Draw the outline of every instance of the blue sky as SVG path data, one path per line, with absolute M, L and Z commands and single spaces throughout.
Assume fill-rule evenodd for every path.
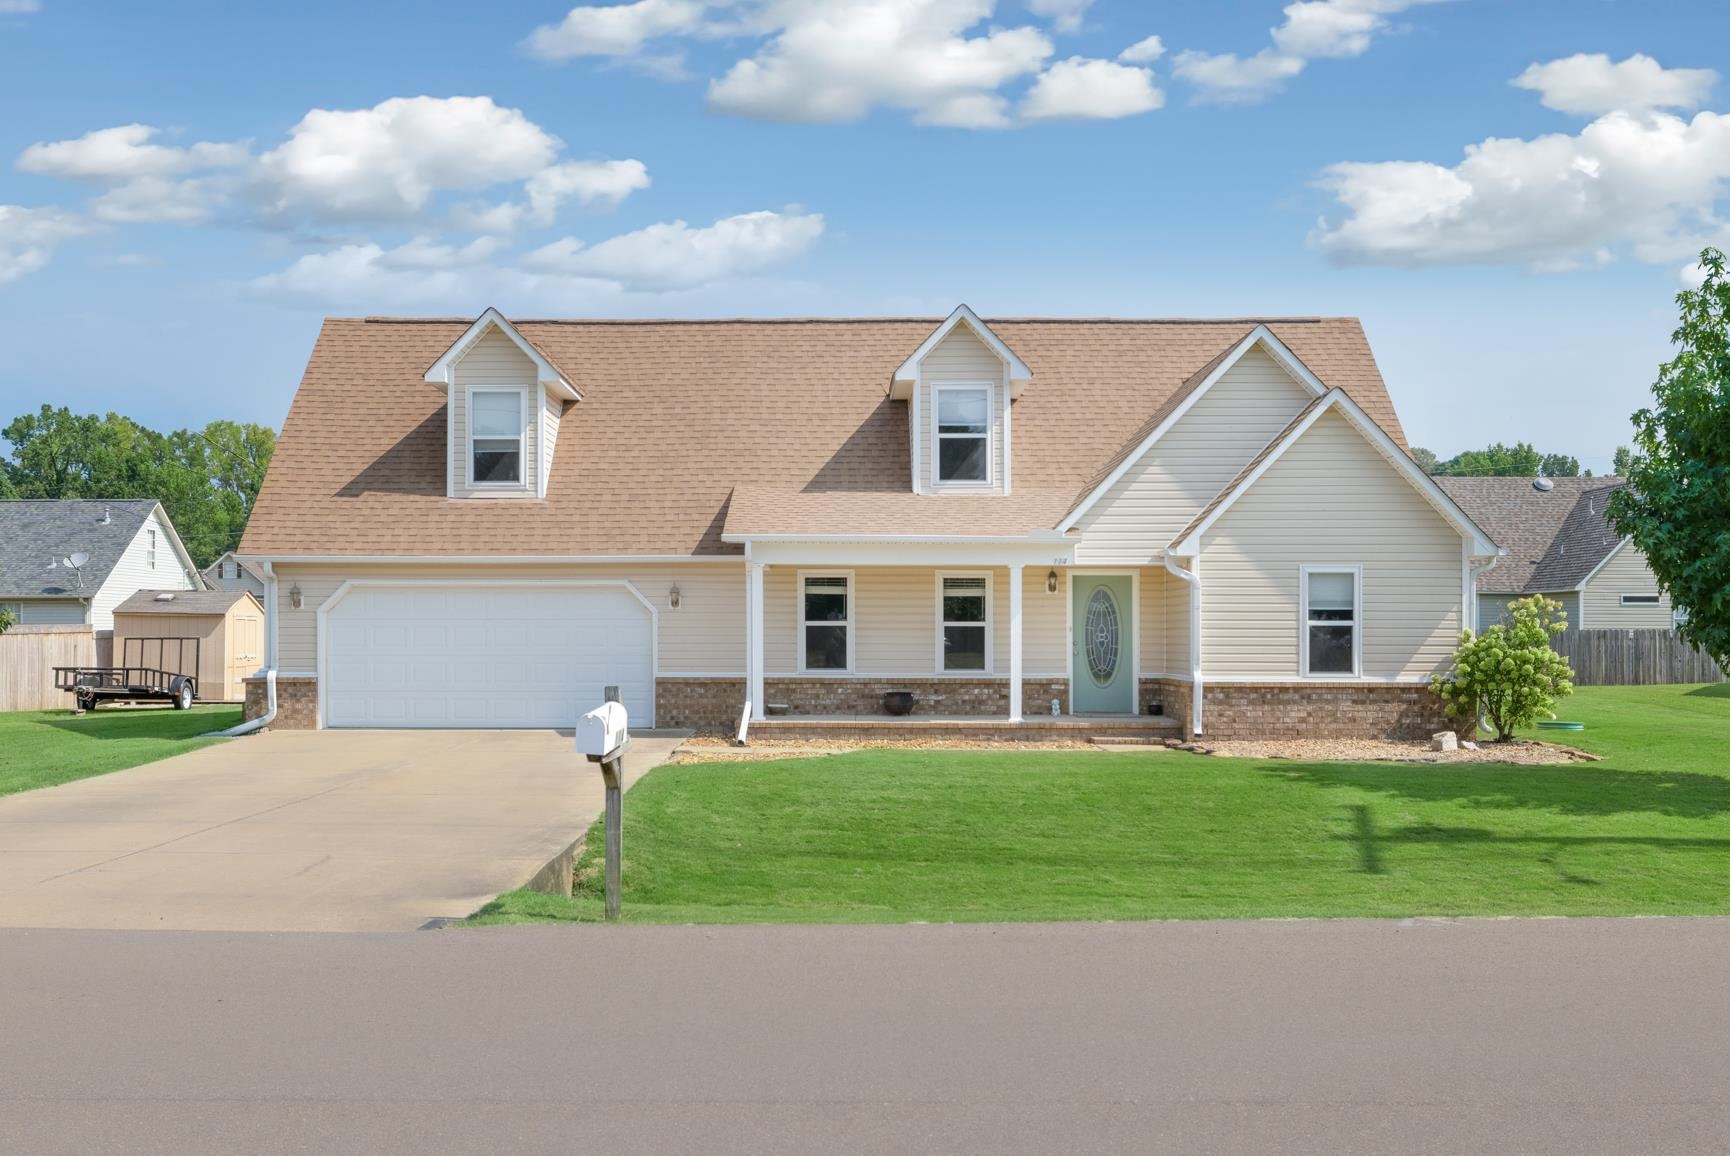
M 1115 0 L 643 0 L 621 5 L 448 2 L 266 5 L 0 0 L 0 414 L 51 401 L 123 413 L 163 428 L 228 417 L 280 424 L 323 314 L 469 314 L 490 302 L 515 315 L 943 314 L 963 300 L 987 315 L 1355 315 L 1363 319 L 1412 441 L 1446 454 L 1497 439 L 1528 439 L 1605 472 L 1667 349 L 1673 302 L 1702 243 L 1724 244 L 1730 93 L 1713 72 L 1730 40 L 1730 7 L 1659 0 L 1343 0 L 1126 3 Z

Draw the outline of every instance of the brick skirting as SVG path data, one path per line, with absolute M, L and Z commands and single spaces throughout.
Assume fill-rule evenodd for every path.
M 272 728 L 288 730 L 314 729 L 316 725 L 317 697 L 317 679 L 310 677 L 277 677 L 277 692 L 278 714 L 271 724 Z M 261 677 L 249 677 L 244 680 L 245 692 L 243 718 L 248 721 L 261 717 L 267 710 L 267 681 Z
M 1211 684 L 1204 681 L 1203 737 L 1213 739 L 1265 740 L 1288 738 L 1359 738 L 1420 739 L 1445 730 L 1456 730 L 1464 738 L 1473 737 L 1474 723 L 1448 717 L 1443 704 L 1424 684 Z
M 1191 733 L 1190 726 L 1193 700 L 1192 683 L 1171 679 L 1141 679 L 1139 685 L 1139 711 L 1145 716 L 1151 704 L 1159 704 L 1162 714 L 1178 723 L 1184 736 L 1188 737 Z
M 746 680 L 742 678 L 660 678 L 656 685 L 656 722 L 659 727 L 694 730 L 700 733 L 732 735 L 736 732 L 746 693 Z

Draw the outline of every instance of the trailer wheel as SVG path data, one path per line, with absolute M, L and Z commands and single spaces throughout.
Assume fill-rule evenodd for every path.
M 96 705 L 95 696 L 87 693 L 79 693 L 75 695 L 75 701 L 77 709 L 84 712 L 93 711 Z
M 193 705 L 194 693 L 194 686 L 191 680 L 183 680 L 175 691 L 173 701 L 173 708 L 177 710 L 187 710 Z

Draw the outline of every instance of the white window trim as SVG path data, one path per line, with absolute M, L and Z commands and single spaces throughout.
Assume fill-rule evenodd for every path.
M 465 482 L 468 489 L 494 493 L 534 493 L 534 485 L 528 452 L 527 437 L 530 385 L 509 385 L 473 384 L 465 387 L 464 397 L 465 413 Z M 475 439 L 473 399 L 477 393 L 515 393 L 519 400 L 519 427 L 516 435 L 519 453 L 520 477 L 518 482 L 480 482 L 474 478 L 474 445 Z M 490 437 L 486 440 L 505 440 L 499 437 Z
M 1357 679 L 1362 678 L 1362 646 L 1364 627 L 1364 592 L 1361 565 L 1337 565 L 1317 564 L 1300 566 L 1298 631 L 1299 635 L 1299 674 L 1302 679 L 1319 681 Z M 1352 646 L 1352 669 L 1349 674 L 1336 672 L 1311 674 L 1309 664 L 1309 577 L 1313 574 L 1343 574 L 1353 576 L 1354 596 Z
M 930 476 L 933 489 L 954 490 L 989 490 L 996 486 L 996 468 L 994 448 L 996 421 L 994 417 L 998 384 L 990 381 L 946 381 L 931 385 L 929 432 L 931 437 L 930 453 Z M 941 393 L 952 390 L 983 391 L 986 396 L 986 421 L 983 436 L 986 452 L 986 477 L 982 480 L 943 480 L 940 473 L 941 445 L 944 439 L 969 438 L 982 435 L 962 434 L 945 435 L 940 432 L 939 419 Z
M 798 570 L 796 574 L 794 611 L 796 624 L 797 670 L 802 674 L 818 676 L 852 674 L 856 664 L 856 630 L 858 611 L 855 589 L 855 573 L 851 570 Z M 845 668 L 808 670 L 806 650 L 806 621 L 804 614 L 805 582 L 809 578 L 845 578 L 847 603 L 846 636 L 847 661 Z M 812 625 L 836 625 L 831 622 L 817 622 Z
M 1619 596 L 1619 605 L 1625 607 L 1658 607 L 1662 605 L 1662 594 L 1640 593 L 1632 594 L 1624 593 Z
M 994 597 L 994 574 L 990 571 L 968 570 L 941 570 L 936 572 L 935 641 L 935 672 L 942 674 L 989 676 L 995 674 L 994 642 L 995 624 Z M 978 671 L 950 671 L 945 667 L 944 626 L 949 625 L 944 616 L 944 581 L 949 578 L 984 579 L 985 620 L 981 624 L 984 629 L 984 668 Z M 975 625 L 970 623 L 958 623 L 955 625 Z

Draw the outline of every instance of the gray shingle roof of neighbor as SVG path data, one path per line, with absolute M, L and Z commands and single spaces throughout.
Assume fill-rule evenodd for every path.
M 1621 541 L 1603 517 L 1609 494 L 1624 484 L 1620 477 L 1554 478 L 1552 490 L 1537 490 L 1531 477 L 1439 477 L 1434 480 L 1508 553 L 1494 568 L 1479 577 L 1478 589 L 1486 593 L 1540 593 L 1574 589 Z
M 216 590 L 204 591 L 175 590 L 171 591 L 139 590 L 115 607 L 115 614 L 224 614 L 236 602 L 253 597 L 249 592 Z
M 101 587 L 158 502 L 153 499 L 106 500 L 22 500 L 0 500 L 0 597 L 90 597 Z M 80 574 L 67 570 L 60 562 L 77 551 L 90 555 Z

